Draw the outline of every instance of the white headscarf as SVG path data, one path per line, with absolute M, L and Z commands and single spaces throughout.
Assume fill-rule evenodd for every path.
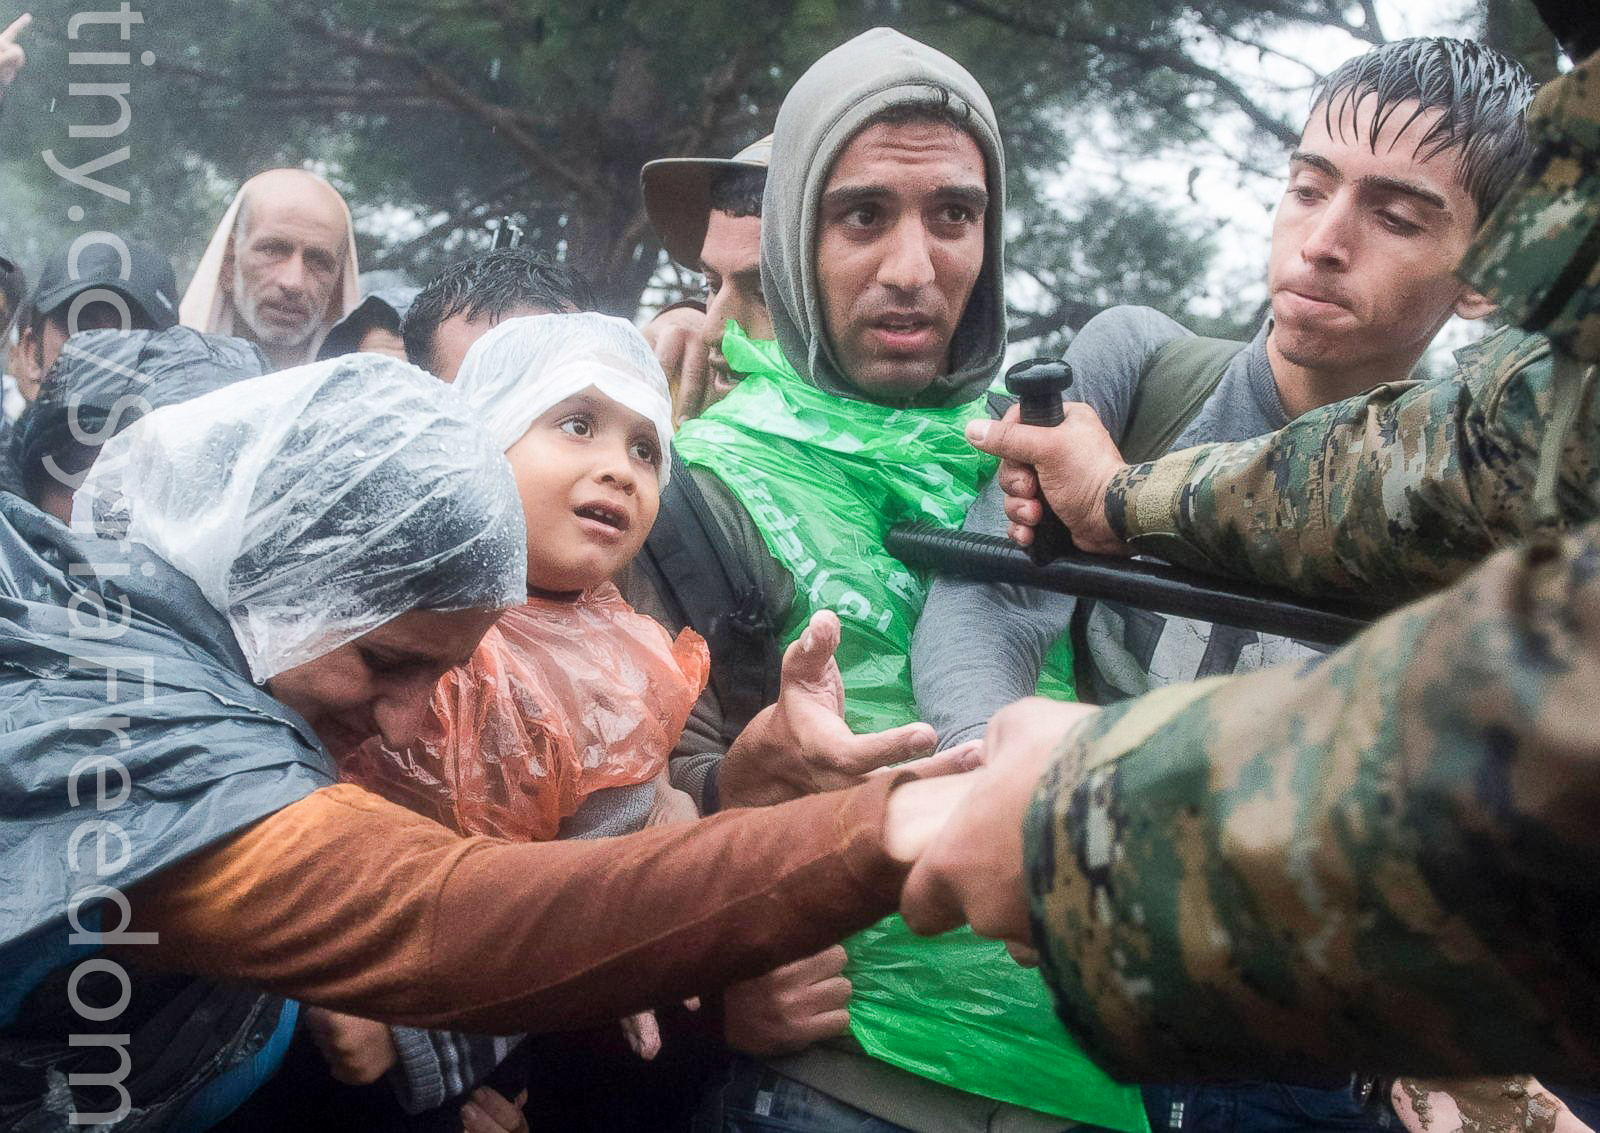
M 210 604 L 227 619 L 257 682 L 318 657 L 410 610 L 506 609 L 526 601 L 526 534 L 521 505 L 509 465 L 448 386 L 406 363 L 378 354 L 353 354 L 248 380 L 186 402 L 155 410 L 107 442 L 74 499 L 73 527 L 147 546 L 195 583 Z
M 223 272 L 240 211 L 252 189 L 264 178 L 283 171 L 270 169 L 247 180 L 235 195 L 213 235 L 179 306 L 179 324 L 216 335 L 238 335 L 236 310 L 231 293 L 231 281 L 223 281 Z M 330 329 L 352 311 L 360 302 L 359 270 L 353 225 L 348 206 L 332 186 L 328 185 L 343 209 L 346 232 L 344 262 L 327 311 L 308 343 L 301 362 L 312 361 Z M 325 180 L 308 171 L 295 170 L 326 184 Z
M 660 474 L 660 487 L 665 488 L 670 470 L 671 402 L 666 376 L 649 345 L 632 325 L 623 319 L 591 313 L 528 316 L 505 320 L 473 343 L 464 358 L 453 386 L 502 452 L 517 442 L 540 416 L 559 403 L 590 387 L 654 423 L 663 459 Z

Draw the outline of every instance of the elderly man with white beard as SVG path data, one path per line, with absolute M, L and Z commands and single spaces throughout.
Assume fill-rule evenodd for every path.
M 311 362 L 331 327 L 354 308 L 359 299 L 358 269 L 349 208 L 336 189 L 318 175 L 299 169 L 276 169 L 259 174 L 242 185 L 212 239 L 180 306 L 181 324 L 211 333 L 241 336 L 258 345 L 275 370 Z

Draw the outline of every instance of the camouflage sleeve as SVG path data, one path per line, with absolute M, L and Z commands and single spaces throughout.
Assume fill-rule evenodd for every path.
M 1119 473 L 1106 497 L 1112 526 L 1139 551 L 1209 571 L 1251 578 L 1304 592 L 1357 591 L 1376 601 L 1406 600 L 1450 583 L 1496 548 L 1520 541 L 1533 529 L 1533 492 L 1541 433 L 1551 402 L 1552 364 L 1545 340 L 1507 328 L 1458 353 L 1458 372 L 1449 379 L 1380 387 L 1366 395 L 1308 412 L 1275 434 L 1240 443 L 1204 445 Z M 1572 525 L 1600 514 L 1600 421 L 1590 400 L 1565 439 L 1558 493 L 1561 515 Z
M 1108 1070 L 1130 1081 L 1238 1073 L 1269 1080 L 1331 1065 L 1388 1073 L 1530 1072 L 1577 1084 L 1600 1078 L 1600 797 L 1600 739 L 1593 702 L 1600 685 L 1600 523 L 1534 553 L 1503 551 L 1449 590 L 1385 618 L 1341 651 L 1315 663 L 1166 689 L 1104 710 L 1072 734 L 1038 790 L 1026 822 L 1026 859 L 1035 939 L 1064 1024 Z

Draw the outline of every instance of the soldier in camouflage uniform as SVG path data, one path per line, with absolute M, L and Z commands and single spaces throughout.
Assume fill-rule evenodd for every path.
M 966 918 L 981 932 L 1035 945 L 1064 1021 L 1108 1067 L 1125 1076 L 1297 1072 L 1333 1064 L 1446 1075 L 1529 1071 L 1566 1082 L 1600 1083 L 1600 682 L 1600 522 L 1594 522 L 1599 446 L 1591 397 L 1600 344 L 1600 54 L 1542 92 L 1531 119 L 1542 154 L 1478 237 L 1462 273 L 1496 298 L 1513 321 L 1547 336 L 1551 351 L 1512 332 L 1479 348 L 1477 377 L 1388 391 L 1308 415 L 1275 438 L 1174 456 L 1120 475 L 1124 530 L 1138 541 L 1166 523 L 1162 553 L 1315 589 L 1342 583 L 1399 596 L 1456 577 L 1451 588 L 1396 613 L 1320 663 L 1168 688 L 1103 710 L 1026 701 L 996 716 L 989 737 L 992 767 L 913 873 L 904 897 L 907 920 L 929 931 Z M 1561 1115 L 1528 1096 L 1524 1124 L 1558 1129 Z M 1581 32 L 1594 37 L 1600 14 L 1586 7 Z M 1521 540 L 1463 575 L 1488 548 Z M 1184 478 L 1200 464 L 1210 480 Z

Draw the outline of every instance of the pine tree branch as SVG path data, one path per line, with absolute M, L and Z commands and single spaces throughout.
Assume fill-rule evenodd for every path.
M 417 250 L 472 221 L 492 212 L 500 211 L 498 207 L 508 195 L 531 180 L 531 174 L 522 172 L 495 186 L 475 199 L 464 203 L 451 211 L 443 221 L 430 226 L 420 235 L 383 251 L 373 267 L 379 269 L 405 265 Z
M 1259 128 L 1286 146 L 1291 146 L 1298 141 L 1299 132 L 1257 104 L 1237 82 L 1172 48 L 1132 42 L 1117 36 L 1062 24 L 1053 24 L 1002 8 L 986 0 L 949 0 L 955 7 L 1013 30 L 1058 41 L 1064 44 L 1090 46 L 1105 54 L 1129 58 L 1145 66 L 1163 68 L 1208 84 L 1230 101 Z
M 293 16 L 290 23 L 297 29 L 320 38 L 347 51 L 396 64 L 414 75 L 423 88 L 443 102 L 484 123 L 503 136 L 527 167 L 542 171 L 574 193 L 600 193 L 604 188 L 553 157 L 532 132 L 533 119 L 524 112 L 490 102 L 474 93 L 441 67 L 410 51 L 382 41 L 371 35 L 360 34 L 334 26 L 317 16 Z
M 1007 343 L 1027 341 L 1064 330 L 1078 331 L 1091 319 L 1108 308 L 1079 301 L 1057 299 L 1057 305 L 1049 311 L 1037 311 L 1027 312 L 1009 309 L 1007 324 Z
M 1359 0 L 1359 5 L 1363 14 L 1363 23 L 1360 27 L 1345 24 L 1346 29 L 1354 36 L 1374 45 L 1381 45 L 1388 42 L 1381 28 L 1374 0 Z
M 728 111 L 748 85 L 749 75 L 756 62 L 755 45 L 747 40 L 732 52 L 722 64 L 711 71 L 704 82 L 700 113 L 692 123 L 674 134 L 668 154 L 672 156 L 691 156 L 705 154 L 713 141 L 720 136 Z M 631 217 L 622 234 L 622 241 L 644 246 L 646 256 L 655 256 L 662 247 L 642 206 Z
M 212 71 L 200 65 L 158 59 L 149 66 L 154 71 L 193 81 L 209 96 L 217 96 L 197 105 L 204 110 L 236 110 L 243 101 L 267 102 L 280 109 L 297 110 L 327 110 L 356 113 L 395 109 L 428 109 L 439 105 L 438 99 L 413 88 L 375 82 L 343 84 L 292 82 L 271 83 L 254 87 L 241 87 L 234 77 Z
M 1207 27 L 1219 37 L 1256 51 L 1263 57 L 1270 56 L 1284 61 L 1307 72 L 1313 81 L 1321 75 L 1320 71 L 1309 63 L 1299 58 L 1292 56 L 1261 41 L 1217 26 L 1208 22 Z

